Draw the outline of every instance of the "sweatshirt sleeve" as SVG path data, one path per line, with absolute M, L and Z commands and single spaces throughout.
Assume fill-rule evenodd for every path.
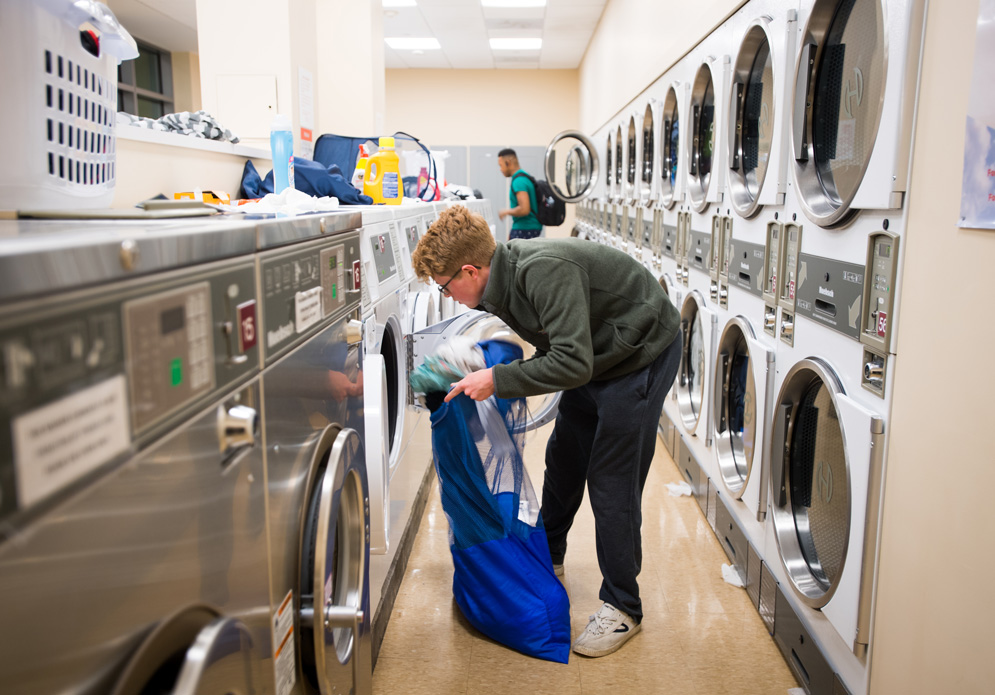
M 593 373 L 594 360 L 590 324 L 589 279 L 585 270 L 571 261 L 553 257 L 534 258 L 519 270 L 515 283 L 515 291 L 522 293 L 533 307 L 550 343 L 550 349 L 528 360 L 495 366 L 493 371 L 496 394 L 503 398 L 523 397 L 575 388 L 589 382 Z

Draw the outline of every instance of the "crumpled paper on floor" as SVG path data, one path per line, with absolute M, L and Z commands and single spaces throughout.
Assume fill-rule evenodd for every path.
M 741 588 L 745 586 L 743 579 L 739 572 L 735 567 L 728 564 L 722 564 L 722 576 L 725 582 L 731 585 Z
M 681 481 L 677 483 L 667 483 L 666 486 L 668 489 L 670 495 L 676 497 L 692 495 L 693 491 L 690 485 L 686 481 Z
M 314 197 L 293 188 L 288 188 L 278 194 L 268 194 L 256 202 L 230 207 L 229 211 L 250 214 L 279 214 L 294 215 L 312 212 L 324 212 L 336 210 L 339 206 L 339 199 L 330 196 L 322 197 Z

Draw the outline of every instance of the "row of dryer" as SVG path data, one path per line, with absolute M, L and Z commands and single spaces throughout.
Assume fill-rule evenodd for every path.
M 387 578 L 403 576 L 401 538 L 411 524 L 431 461 L 430 450 L 411 445 L 429 426 L 412 404 L 407 382 L 413 333 L 457 312 L 412 276 L 410 251 L 446 204 L 349 209 L 324 215 L 155 221 L 2 221 L 0 233 L 0 605 L 5 628 L 0 639 L 0 671 L 13 691 L 307 693 L 370 692 L 377 636 L 382 637 L 391 607 Z M 489 203 L 472 203 L 489 215 Z
M 594 200 L 579 205 L 577 233 L 635 256 L 656 274 L 680 311 L 685 340 L 682 367 L 661 421 L 663 440 L 688 478 L 724 548 L 746 578 L 751 596 L 800 681 L 811 692 L 866 692 L 879 511 L 887 449 L 887 424 L 898 351 L 895 329 L 902 283 L 902 242 L 908 211 L 907 191 L 925 9 L 922 0 L 751 0 L 701 42 L 592 138 L 603 145 L 606 170 L 594 189 Z

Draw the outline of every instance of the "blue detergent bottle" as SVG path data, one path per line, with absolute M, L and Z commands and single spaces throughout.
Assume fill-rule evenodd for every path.
M 291 119 L 285 114 L 276 114 L 271 126 L 271 145 L 274 180 L 274 193 L 278 194 L 286 189 L 295 187 L 294 178 L 293 145 L 294 141 Z

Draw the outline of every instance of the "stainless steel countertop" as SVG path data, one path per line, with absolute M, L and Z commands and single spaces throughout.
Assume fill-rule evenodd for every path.
M 363 225 L 360 211 L 346 210 L 293 217 L 278 217 L 274 215 L 218 215 L 207 217 L 147 220 L 0 220 L 0 301 L 5 302 L 54 293 L 249 254 L 262 250 L 357 229 Z

